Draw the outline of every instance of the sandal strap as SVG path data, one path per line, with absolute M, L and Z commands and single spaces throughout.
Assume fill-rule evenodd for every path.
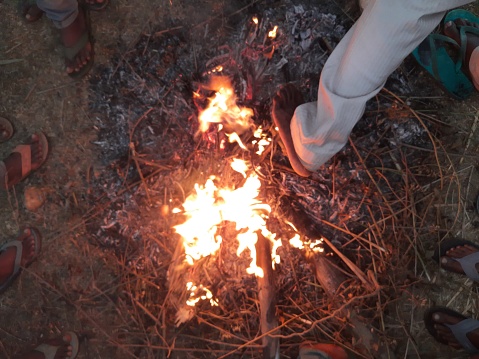
M 34 350 L 44 354 L 45 358 L 46 359 L 54 359 L 57 352 L 59 348 L 59 346 L 57 346 L 46 344 L 41 344 L 34 349 Z
M 475 281 L 479 282 L 479 274 L 477 270 L 476 269 L 476 264 L 479 263 L 479 251 L 470 254 L 461 258 L 450 258 L 453 260 L 460 263 L 463 270 L 466 275 L 466 276 Z
M 0 252 L 4 252 L 7 248 L 12 247 L 16 247 L 16 252 L 13 271 L 12 273 L 4 283 L 0 285 L 0 292 L 1 292 L 7 288 L 12 282 L 15 279 L 21 268 L 20 264 L 21 262 L 23 251 L 23 246 L 21 241 L 16 240 L 6 243 L 0 247 Z
M 90 40 L 90 36 L 88 32 L 88 30 L 86 30 L 74 45 L 70 47 L 65 47 L 64 50 L 65 56 L 68 60 L 73 61 L 80 51 L 87 45 Z
M 471 342 L 467 336 L 467 334 L 479 328 L 479 321 L 471 318 L 467 318 L 454 325 L 443 324 L 449 328 L 456 339 L 461 345 L 464 349 L 471 353 L 475 353 L 479 352 L 479 348 L 478 348 Z
M 31 150 L 31 145 L 29 145 L 23 144 L 25 145 L 19 145 L 12 151 L 21 154 L 22 178 L 29 174 L 30 173 L 32 169 L 31 164 L 32 159 Z
M 460 36 L 461 44 L 460 53 L 462 61 L 465 61 L 465 56 L 467 48 L 467 33 L 471 33 L 477 35 L 479 35 L 479 29 L 472 26 L 469 26 L 465 25 L 459 27 Z
M 460 49 L 460 45 L 454 40 L 444 35 L 436 33 L 428 35 L 429 44 L 432 54 L 437 52 L 436 40 L 437 41 L 448 43 Z M 432 64 L 431 64 L 434 76 L 437 79 L 439 79 L 439 70 L 437 60 L 435 56 L 431 56 Z M 455 68 L 456 72 L 460 72 L 462 65 L 462 56 L 460 56 L 455 64 Z

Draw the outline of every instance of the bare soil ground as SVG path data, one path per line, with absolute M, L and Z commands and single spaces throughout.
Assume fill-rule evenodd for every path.
M 103 215 L 108 202 L 91 202 L 92 183 L 101 176 L 109 164 L 100 161 L 99 130 L 90 109 L 90 79 L 74 82 L 65 75 L 58 33 L 46 18 L 34 24 L 26 24 L 19 15 L 16 0 L 0 2 L 2 21 L 0 32 L 0 60 L 18 60 L 7 64 L 0 63 L 0 115 L 11 120 L 15 128 L 15 135 L 10 141 L 0 146 L 0 155 L 5 156 L 34 131 L 45 131 L 52 147 L 45 165 L 12 191 L 0 193 L 0 221 L 3 225 L 2 243 L 14 238 L 24 224 L 36 225 L 43 233 L 42 254 L 0 298 L 0 356 L 9 358 L 47 337 L 57 336 L 64 330 L 74 330 L 81 334 L 82 344 L 79 358 L 161 358 L 170 356 L 170 351 L 157 342 L 145 342 L 144 338 L 150 338 L 154 336 L 140 318 L 146 317 L 173 326 L 174 319 L 158 318 L 146 308 L 130 305 L 141 300 L 128 296 L 138 293 L 140 280 L 124 280 L 135 275 L 126 259 L 122 261 L 115 249 L 100 245 L 92 238 L 85 219 Z M 433 341 L 423 327 L 422 313 L 431 305 L 445 305 L 473 316 L 478 316 L 477 287 L 463 277 L 443 272 L 429 259 L 436 245 L 442 238 L 455 237 L 476 241 L 479 225 L 479 217 L 474 206 L 479 190 L 477 167 L 479 150 L 477 94 L 462 103 L 449 99 L 412 63 L 406 62 L 404 72 L 408 74 L 415 94 L 397 101 L 405 101 L 404 107 L 391 110 L 389 119 L 400 121 L 404 108 L 412 109 L 422 120 L 432 123 L 437 146 L 429 151 L 437 157 L 438 164 L 426 170 L 435 180 L 419 190 L 421 201 L 411 201 L 409 222 L 402 222 L 405 228 L 393 228 L 398 233 L 417 231 L 407 252 L 411 266 L 403 269 L 407 279 L 393 291 L 400 294 L 378 310 L 386 309 L 381 329 L 396 357 L 419 358 L 464 358 L 465 354 L 447 349 Z M 228 14 L 237 13 L 248 3 L 201 1 L 139 1 L 113 0 L 105 12 L 91 14 L 96 42 L 96 69 L 111 66 L 112 57 L 128 56 L 142 35 L 184 24 L 208 24 L 211 20 L 226 19 Z M 24 204 L 24 190 L 29 187 L 39 189 L 47 197 L 44 205 L 35 212 L 27 211 Z M 185 350 L 173 351 L 172 358 L 206 358 L 219 356 L 198 344 L 197 351 L 190 351 L 185 343 Z M 334 4 L 340 16 L 355 16 L 345 4 Z M 191 347 L 195 347 L 195 336 L 201 336 L 203 332 L 190 330 Z M 165 278 L 169 263 L 164 263 L 158 278 Z M 287 348 L 285 358 L 293 357 L 294 348 Z M 407 195 L 414 195 L 416 188 L 411 185 Z M 248 352 L 242 357 L 259 357 Z M 163 249 L 171 254 L 173 247 Z

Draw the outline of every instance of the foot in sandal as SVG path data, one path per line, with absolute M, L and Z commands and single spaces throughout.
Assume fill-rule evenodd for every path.
M 0 293 L 3 293 L 11 284 L 20 273 L 22 268 L 24 268 L 31 264 L 38 255 L 41 249 L 41 235 L 37 228 L 31 227 L 26 227 L 20 231 L 20 233 L 16 240 L 11 241 L 4 244 L 0 247 Z
M 16 358 L 18 359 L 73 359 L 77 356 L 79 348 L 79 343 L 78 336 L 73 332 L 67 332 L 62 336 L 64 337 L 48 340 L 41 344 L 31 351 Z
M 0 188 L 9 189 L 25 178 L 42 165 L 46 160 L 48 153 L 48 142 L 45 135 L 41 132 L 31 135 L 29 142 L 25 144 L 17 146 L 9 156 L 4 161 L 0 161 Z
M 280 137 L 283 143 L 287 153 L 286 153 L 293 169 L 296 173 L 304 177 L 309 177 L 312 173 L 304 167 L 295 150 L 290 128 L 291 122 L 295 109 L 304 102 L 301 92 L 292 84 L 287 84 L 278 90 L 273 99 L 271 113 L 274 123 L 278 128 Z
M 445 307 L 432 307 L 424 314 L 424 320 L 426 328 L 433 337 L 439 342 L 457 350 L 464 350 L 471 354 L 471 358 L 477 358 L 479 351 L 479 321 L 465 316 L 460 313 Z

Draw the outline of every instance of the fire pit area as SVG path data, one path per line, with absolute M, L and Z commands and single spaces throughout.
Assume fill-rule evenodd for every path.
M 405 99 L 412 91 L 404 71 L 396 71 L 383 91 L 369 105 L 365 115 L 352 134 L 349 144 L 310 179 L 297 176 L 291 169 L 270 116 L 271 97 L 279 86 L 291 81 L 299 85 L 307 100 L 315 99 L 321 67 L 351 23 L 328 6 L 307 7 L 281 1 L 282 6 L 247 6 L 229 17 L 193 27 L 178 23 L 142 36 L 131 51 L 115 57 L 111 64 L 98 70 L 91 78 L 89 105 L 99 136 L 96 142 L 105 168 L 92 176 L 90 199 L 95 210 L 85 216 L 89 242 L 115 253 L 123 267 L 121 296 L 128 304 L 132 319 L 124 357 L 153 358 L 160 353 L 169 358 L 280 358 L 294 358 L 303 341 L 337 342 L 364 358 L 389 358 L 409 344 L 398 330 L 397 310 L 407 310 L 397 303 L 425 266 L 421 253 L 427 250 L 416 239 L 430 233 L 430 194 L 443 178 L 434 131 Z

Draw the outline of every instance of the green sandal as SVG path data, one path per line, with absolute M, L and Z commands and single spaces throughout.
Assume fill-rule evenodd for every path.
M 466 73 L 469 73 L 469 66 L 465 62 L 465 57 L 467 45 L 467 33 L 471 33 L 479 36 L 479 28 L 474 27 L 465 25 L 465 26 L 456 25 L 459 31 L 461 44 L 460 47 L 460 57 Z M 442 24 L 444 28 L 446 23 L 455 21 L 459 19 L 466 20 L 475 24 L 479 24 L 479 17 L 468 11 L 462 9 L 458 9 L 449 12 L 445 17 Z
M 451 58 L 445 46 L 447 43 L 458 49 L 462 48 L 455 41 L 448 37 L 437 33 L 433 33 L 428 36 L 412 53 L 417 62 L 440 84 L 443 90 L 455 98 L 462 100 L 468 98 L 474 91 L 474 86 L 467 76 L 462 70 L 462 58 L 460 55 L 456 61 Z

